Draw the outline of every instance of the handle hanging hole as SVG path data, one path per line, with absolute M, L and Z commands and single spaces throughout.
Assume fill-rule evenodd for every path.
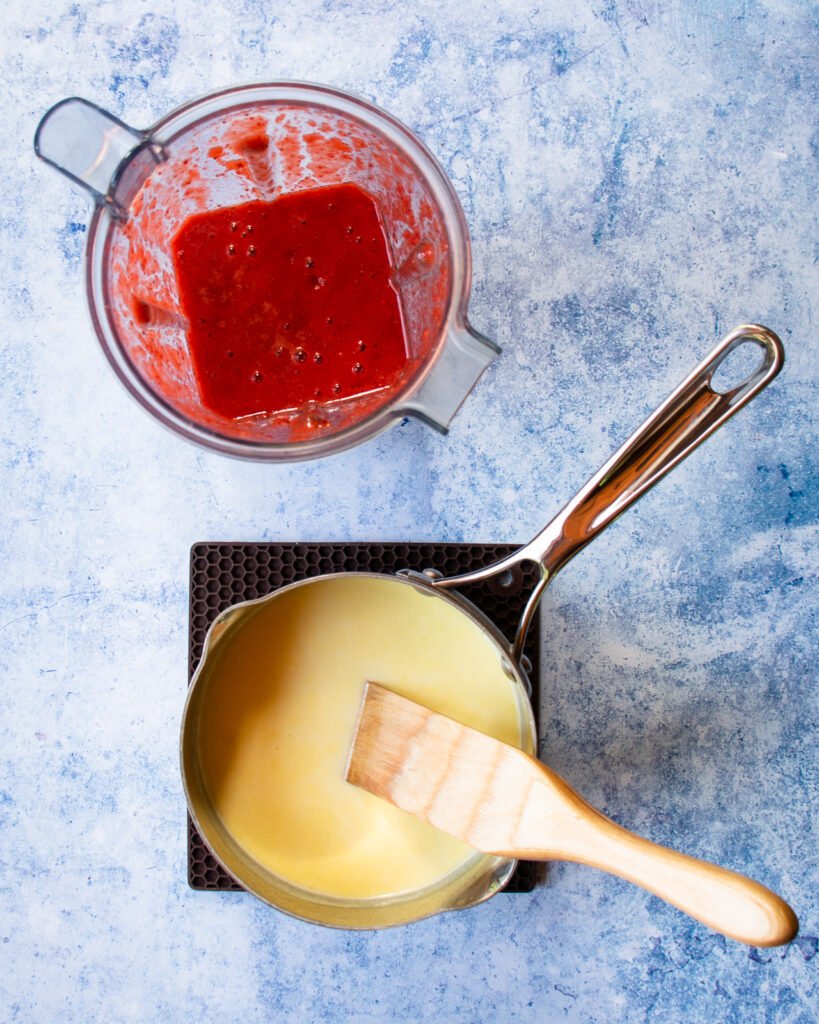
M 763 346 L 751 339 L 740 340 L 734 347 L 728 349 L 711 375 L 710 386 L 717 394 L 727 395 L 743 386 L 756 374 L 760 372 L 765 362 L 765 352 Z

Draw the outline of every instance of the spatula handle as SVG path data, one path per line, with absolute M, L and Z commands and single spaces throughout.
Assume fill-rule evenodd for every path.
M 618 825 L 585 802 L 567 783 L 545 766 L 540 766 L 547 778 L 543 822 L 544 834 L 560 835 L 563 846 L 552 844 L 544 856 L 587 864 L 623 878 L 651 892 L 701 922 L 733 939 L 755 946 L 776 946 L 790 941 L 797 933 L 798 921 L 791 907 L 781 898 L 761 884 L 735 872 L 663 847 L 637 835 Z M 531 793 L 526 831 L 532 836 L 536 818 L 531 816 L 538 802 Z M 558 824 L 555 820 L 554 788 L 560 791 L 564 807 L 558 813 L 566 819 Z M 537 851 L 527 849 L 525 856 L 538 857 Z

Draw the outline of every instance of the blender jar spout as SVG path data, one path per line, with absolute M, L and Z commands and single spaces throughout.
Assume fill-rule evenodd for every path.
M 452 420 L 488 366 L 497 358 L 501 350 L 495 343 L 465 323 L 451 326 L 440 353 L 427 378 L 415 394 L 394 411 L 396 415 L 411 415 L 422 420 L 445 435 Z
M 117 219 L 125 219 L 131 200 L 156 165 L 164 159 L 162 147 L 145 132 L 132 128 L 105 110 L 82 98 L 70 97 L 55 104 L 42 118 L 35 133 L 34 148 L 38 157 L 57 169 L 92 195 L 96 204 L 104 204 Z

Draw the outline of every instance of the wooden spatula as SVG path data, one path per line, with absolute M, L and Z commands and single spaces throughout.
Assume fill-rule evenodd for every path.
M 348 781 L 423 819 L 485 853 L 529 859 L 574 861 L 596 867 L 637 884 L 726 936 L 754 946 L 775 946 L 792 940 L 799 924 L 793 910 L 778 896 L 760 884 L 737 873 L 659 846 L 622 828 L 589 805 L 557 774 L 523 752 L 445 717 L 372 682 L 367 685 L 346 775 Z

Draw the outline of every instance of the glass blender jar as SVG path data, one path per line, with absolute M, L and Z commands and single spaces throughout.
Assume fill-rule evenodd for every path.
M 469 239 L 463 212 L 449 180 L 433 156 L 407 128 L 376 106 L 339 90 L 300 82 L 244 85 L 218 91 L 179 107 L 145 131 L 136 130 L 83 98 L 67 98 L 48 110 L 34 136 L 36 154 L 92 194 L 95 203 L 86 252 L 86 286 L 91 318 L 106 357 L 124 386 L 153 417 L 187 439 L 223 454 L 269 461 L 293 461 L 328 455 L 364 441 L 407 415 L 418 417 L 443 432 L 500 348 L 470 327 L 466 316 L 471 274 Z M 404 326 L 408 358 L 397 384 L 334 401 L 306 402 L 297 407 L 230 419 L 202 402 L 186 332 L 172 257 L 172 240 L 186 219 L 197 213 L 345 182 L 359 186 L 375 200 L 389 248 Z M 260 128 L 271 139 L 263 154 L 241 141 Z

